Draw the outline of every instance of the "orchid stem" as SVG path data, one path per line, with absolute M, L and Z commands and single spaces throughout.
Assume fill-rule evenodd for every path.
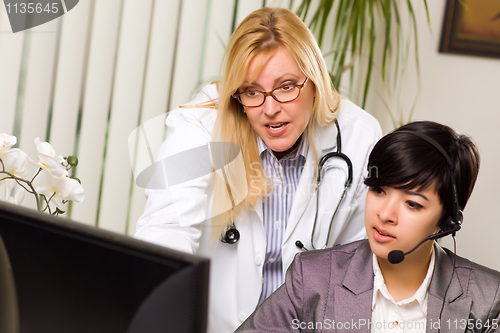
M 18 177 L 10 173 L 5 171 L 3 167 L 3 170 L 4 171 L 0 171 L 0 174 L 5 174 L 8 176 L 0 180 L 1 181 L 7 179 L 13 179 L 25 190 L 29 193 L 34 195 L 35 196 L 36 204 L 38 210 L 41 210 L 40 202 L 38 196 L 38 194 L 34 188 L 32 182 Z M 23 182 L 27 184 L 31 190 L 32 191 L 29 190 L 23 185 L 19 182 Z M 33 179 L 38 175 L 41 170 L 41 168 L 40 168 L 37 173 Z M 0 162 L 2 163 L 2 167 L 3 166 L 3 162 L 0 158 Z

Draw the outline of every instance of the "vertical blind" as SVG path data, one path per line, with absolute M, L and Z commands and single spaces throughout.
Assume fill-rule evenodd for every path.
M 297 6 L 289 1 L 187 0 L 81 0 L 75 8 L 59 18 L 34 28 L 13 34 L 10 27 L 5 7 L 0 10 L 0 132 L 17 136 L 18 146 L 34 160 L 36 155 L 35 138 L 50 142 L 59 156 L 76 155 L 79 159 L 76 176 L 80 179 L 87 195 L 82 203 L 73 203 L 65 215 L 73 220 L 133 236 L 136 222 L 145 207 L 144 190 L 135 184 L 132 170 L 134 159 L 146 158 L 141 152 L 132 151 L 132 163 L 129 155 L 128 136 L 141 124 L 153 119 L 163 128 L 166 112 L 189 101 L 202 86 L 218 78 L 220 65 L 229 38 L 236 25 L 249 13 L 264 6 Z M 35 207 L 28 195 L 23 205 Z M 159 135 L 151 145 L 160 145 L 163 138 Z

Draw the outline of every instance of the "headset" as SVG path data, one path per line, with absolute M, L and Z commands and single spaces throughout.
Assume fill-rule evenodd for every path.
M 402 262 L 405 256 L 411 253 L 426 241 L 439 239 L 451 234 L 454 238 L 456 232 L 461 229 L 461 224 L 463 220 L 463 214 L 459 207 L 457 189 L 454 174 L 454 169 L 450 158 L 440 144 L 430 137 L 419 132 L 407 130 L 399 130 L 392 133 L 405 133 L 417 136 L 432 145 L 435 149 L 439 151 L 446 161 L 450 172 L 450 176 L 453 194 L 453 207 L 451 216 L 441 223 L 441 231 L 424 239 L 410 251 L 405 253 L 400 250 L 393 250 L 388 255 L 388 259 L 390 263 L 395 264 Z

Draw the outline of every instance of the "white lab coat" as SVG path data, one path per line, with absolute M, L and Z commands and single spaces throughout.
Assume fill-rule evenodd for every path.
M 209 332 L 233 332 L 256 308 L 262 288 L 262 270 L 266 252 L 266 240 L 262 214 L 262 201 L 257 202 L 255 210 L 248 211 L 234 222 L 242 238 L 234 245 L 210 241 L 211 231 L 210 219 L 187 226 L 180 225 L 174 202 L 168 190 L 146 190 L 147 202 L 144 213 L 138 221 L 135 237 L 147 241 L 190 253 L 194 253 L 211 259 L 209 299 Z M 367 168 L 367 160 L 372 147 L 381 136 L 381 129 L 376 119 L 349 101 L 343 98 L 337 118 L 341 129 L 342 151 L 351 159 L 353 167 L 353 181 L 334 221 L 328 246 L 347 243 L 367 237 L 364 227 L 364 211 L 366 188 L 363 183 Z M 316 209 L 315 181 L 314 176 L 316 168 L 310 144 L 306 164 L 303 170 L 289 218 L 282 247 L 283 275 L 297 252 L 302 251 L 294 244 L 298 239 L 307 249 L 311 249 L 311 237 Z M 217 114 L 215 109 L 183 108 L 172 111 L 167 118 L 167 138 L 158 157 L 163 158 L 196 147 L 205 145 L 211 141 L 213 128 Z M 340 158 L 332 158 L 325 164 L 324 170 L 333 167 L 341 167 L 325 172 L 320 191 L 319 210 L 314 245 L 318 248 L 323 248 L 332 215 L 338 203 L 346 177 L 347 164 Z M 205 192 L 209 182 L 208 177 L 202 177 L 189 185 L 189 195 L 198 198 L 199 205 L 192 209 L 199 222 L 208 216 L 205 207 L 210 207 L 211 202 Z M 333 124 L 327 127 L 315 129 L 315 141 L 318 158 L 337 149 L 337 127 Z M 215 84 L 206 87 L 190 105 L 219 97 Z

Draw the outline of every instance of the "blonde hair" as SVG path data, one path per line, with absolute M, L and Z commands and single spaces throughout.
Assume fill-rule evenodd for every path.
M 246 185 L 239 188 L 226 186 L 216 186 L 213 207 L 215 211 L 221 211 L 220 206 L 225 199 L 227 203 L 227 191 L 229 190 L 233 197 L 241 197 L 242 192 L 248 190 L 245 200 L 233 209 L 212 218 L 212 235 L 214 239 L 224 234 L 231 225 L 235 216 L 241 215 L 242 209 L 253 209 L 258 199 L 268 195 L 271 190 L 260 159 L 255 133 L 241 106 L 232 96 L 244 82 L 250 62 L 256 55 L 260 55 L 260 69 L 280 46 L 284 46 L 291 54 L 304 74 L 314 83 L 316 91 L 311 118 L 307 127 L 308 138 L 317 164 L 317 159 L 314 142 L 314 127 L 330 125 L 335 119 L 341 98 L 334 89 L 321 52 L 313 35 L 304 23 L 292 12 L 283 8 L 262 8 L 251 13 L 243 20 L 234 32 L 229 42 L 225 55 L 226 65 L 222 80 L 218 82 L 220 96 L 217 103 L 218 114 L 214 129 L 213 141 L 236 143 L 241 148 L 246 174 Z M 238 173 L 233 170 L 226 170 L 229 179 L 237 179 Z

